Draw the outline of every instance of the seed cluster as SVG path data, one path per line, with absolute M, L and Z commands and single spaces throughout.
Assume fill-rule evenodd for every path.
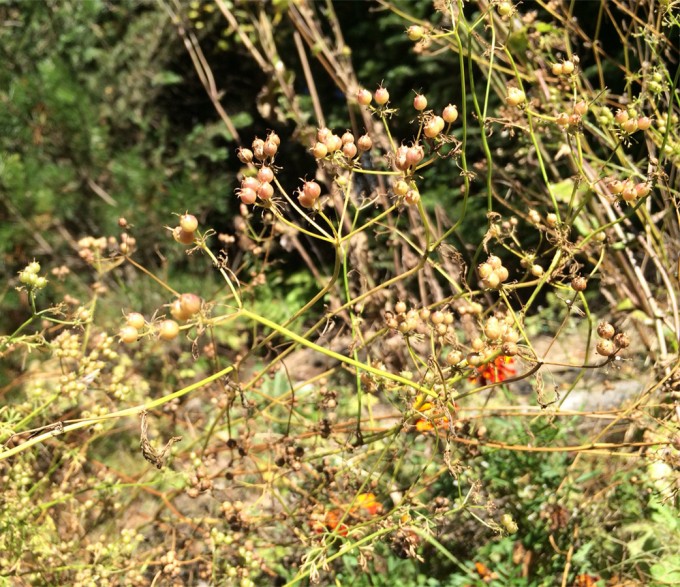
M 596 346 L 596 350 L 599 355 L 606 357 L 611 357 L 615 355 L 621 350 L 627 348 L 630 344 L 630 339 L 628 335 L 622 332 L 617 332 L 616 328 L 611 323 L 605 322 L 600 322 L 597 328 L 597 332 L 599 339 Z
M 254 175 L 248 174 L 242 179 L 240 188 L 236 191 L 243 205 L 252 205 L 259 201 L 260 205 L 267 206 L 274 195 L 274 188 L 273 184 L 275 177 L 274 166 L 274 160 L 280 145 L 280 136 L 274 132 L 270 132 L 265 139 L 255 138 L 251 144 L 252 149 L 240 147 L 237 152 L 237 156 L 241 162 L 249 166 L 249 170 L 257 170 Z
M 630 204 L 634 204 L 639 200 L 647 196 L 651 191 L 651 183 L 647 182 L 636 182 L 630 178 L 621 180 L 613 176 L 610 176 L 604 179 L 606 185 L 610 192 Z
M 509 271 L 502 263 L 501 259 L 494 255 L 490 255 L 485 262 L 481 263 L 478 267 L 478 273 L 481 280 L 482 287 L 488 289 L 497 289 L 509 278 Z
M 159 339 L 167 341 L 173 340 L 178 336 L 180 329 L 178 322 L 184 322 L 191 319 L 202 310 L 202 299 L 198 295 L 191 293 L 184 293 L 170 304 L 170 312 L 174 319 L 164 319 L 156 323 L 148 323 L 142 314 L 138 312 L 130 312 L 125 317 L 125 323 L 119 331 L 119 338 L 121 342 L 128 344 L 135 342 L 143 335 L 155 332 Z

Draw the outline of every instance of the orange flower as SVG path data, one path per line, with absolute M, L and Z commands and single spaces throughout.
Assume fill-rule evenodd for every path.
M 356 496 L 352 510 L 355 511 L 358 509 L 362 509 L 371 516 L 382 514 L 382 504 L 376 500 L 376 496 L 372 493 L 363 493 Z
M 450 421 L 448 417 L 441 415 L 431 403 L 425 401 L 418 409 L 419 412 L 427 416 L 427 418 L 422 418 L 416 421 L 416 429 L 420 432 L 428 432 L 441 429 L 448 427 Z
M 516 371 L 513 365 L 514 359 L 508 356 L 499 355 L 495 360 L 480 366 L 476 368 L 477 372 L 475 376 L 469 377 L 470 381 L 474 381 L 481 385 L 485 385 L 493 383 L 499 383 L 515 375 Z
M 498 578 L 498 574 L 492 571 L 484 564 L 480 562 L 475 562 L 475 569 L 481 578 L 485 583 L 489 583 L 494 580 Z
M 342 510 L 338 509 L 328 510 L 324 516 L 323 521 L 316 520 L 311 523 L 312 528 L 315 533 L 320 534 L 324 533 L 325 531 L 334 532 L 341 536 L 347 536 L 348 532 L 348 527 L 345 523 L 339 523 L 343 516 Z
M 586 573 L 578 575 L 575 579 L 574 587 L 594 587 L 595 583 L 599 580 L 599 577 L 590 575 Z

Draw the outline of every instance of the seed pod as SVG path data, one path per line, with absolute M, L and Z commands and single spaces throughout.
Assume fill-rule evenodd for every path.
M 581 100 L 574 105 L 574 113 L 579 115 L 582 116 L 586 114 L 588 110 L 588 106 L 586 102 L 583 100 Z
M 180 217 L 179 224 L 182 230 L 193 233 L 197 230 L 198 226 L 198 221 L 195 216 L 189 214 L 185 214 Z
M 643 116 L 638 118 L 637 123 L 638 129 L 642 131 L 649 129 L 651 125 L 652 121 L 649 117 Z
M 410 40 L 416 42 L 423 38 L 425 31 L 423 27 L 418 25 L 413 25 L 407 28 L 407 35 Z
M 178 242 L 182 244 L 187 245 L 193 244 L 194 240 L 194 232 L 189 232 L 182 230 L 180 226 L 173 229 L 173 238 Z
M 574 72 L 575 66 L 573 62 L 569 60 L 565 60 L 562 64 L 562 74 L 565 75 L 569 75 Z
M 360 89 L 357 93 L 356 97 L 359 104 L 363 106 L 367 106 L 372 102 L 372 96 L 369 90 L 364 89 Z
M 494 270 L 500 268 L 502 265 L 502 261 L 498 256 L 494 255 L 490 255 L 487 259 L 487 261 L 486 261 Z
M 606 357 L 612 356 L 615 352 L 615 348 L 614 343 L 610 340 L 602 339 L 597 342 L 596 350 L 599 355 Z
M 462 360 L 463 357 L 461 352 L 456 350 L 452 350 L 446 357 L 445 361 L 449 366 L 453 366 L 459 364 Z
M 261 139 L 255 138 L 252 143 L 252 148 L 254 156 L 259 160 L 263 160 L 265 158 L 264 149 L 264 141 Z
M 499 321 L 496 317 L 492 316 L 487 319 L 487 320 L 484 326 L 483 330 L 486 337 L 490 340 L 499 340 L 503 332 L 502 327 Z
M 517 524 L 511 515 L 506 513 L 501 516 L 501 523 L 509 534 L 515 534 L 518 530 L 518 526 Z
M 242 203 L 246 205 L 251 205 L 255 203 L 257 199 L 257 195 L 256 191 L 251 188 L 241 188 L 238 192 L 239 197 Z
M 267 182 L 271 183 L 274 178 L 274 173 L 271 167 L 263 166 L 258 170 L 257 175 L 257 179 L 261 182 Z
M 342 148 L 343 155 L 348 159 L 353 159 L 357 154 L 358 150 L 356 145 L 352 142 L 350 143 L 345 143 Z
M 372 148 L 373 144 L 372 143 L 372 139 L 367 134 L 360 136 L 357 142 L 357 146 L 360 151 L 368 151 Z
M 409 188 L 408 183 L 402 180 L 398 180 L 395 184 L 393 189 L 396 196 L 403 196 L 408 192 Z
M 581 276 L 577 276 L 572 279 L 571 284 L 572 289 L 579 292 L 584 291 L 587 287 L 587 279 Z
M 417 94 L 414 98 L 413 102 L 413 106 L 417 111 L 421 111 L 425 110 L 426 107 L 427 109 L 427 100 L 425 96 L 421 94 Z
M 143 328 L 145 325 L 145 321 L 144 317 L 141 313 L 137 312 L 132 312 L 126 315 L 126 325 L 130 326 L 138 330 Z
M 180 295 L 179 300 L 179 304 L 183 311 L 187 313 L 191 316 L 199 312 L 201 307 L 202 302 L 200 297 L 193 293 L 186 293 Z
M 514 107 L 519 106 L 525 103 L 526 99 L 526 95 L 523 91 L 518 88 L 510 88 L 506 97 L 506 103 L 510 106 Z
M 271 140 L 267 140 L 263 147 L 263 151 L 266 157 L 271 158 L 275 156 L 278 150 L 278 144 Z
M 258 187 L 257 194 L 260 199 L 264 201 L 267 201 L 271 199 L 274 193 L 274 189 L 272 185 L 268 182 L 264 182 Z
M 449 104 L 443 109 L 442 113 L 442 117 L 445 122 L 449 124 L 455 122 L 458 118 L 459 114 L 456 106 Z
M 240 147 L 237 152 L 237 156 L 240 161 L 245 164 L 251 163 L 253 159 L 253 152 L 249 149 Z
M 482 280 L 482 285 L 490 289 L 496 289 L 500 286 L 501 280 L 496 272 L 492 272 L 486 279 Z
M 435 326 L 444 322 L 444 315 L 442 311 L 437 310 L 437 311 L 432 312 L 430 316 L 430 320 Z
M 597 329 L 597 333 L 601 338 L 606 339 L 610 339 L 614 336 L 616 332 L 615 327 L 611 324 L 607 322 L 599 322 Z
M 317 142 L 314 146 L 311 151 L 313 155 L 316 159 L 322 159 L 326 157 L 328 153 L 328 149 L 325 144 L 321 142 Z
M 389 92 L 384 87 L 380 86 L 375 92 L 373 97 L 378 105 L 381 106 L 385 105 L 389 100 Z
M 164 320 L 159 324 L 158 331 L 158 335 L 160 339 L 168 341 L 176 338 L 179 333 L 179 325 L 173 320 Z
M 569 116 L 566 112 L 561 112 L 556 118 L 556 124 L 560 126 L 565 127 L 569 125 Z
M 620 332 L 615 335 L 613 339 L 614 344 L 621 349 L 626 348 L 630 346 L 630 338 L 627 334 Z

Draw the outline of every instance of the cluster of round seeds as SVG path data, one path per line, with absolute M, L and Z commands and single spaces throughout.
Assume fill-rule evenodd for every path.
M 482 330 L 486 338 L 486 345 L 483 340 L 480 346 L 479 339 L 475 339 L 472 343 L 473 349 L 478 352 L 486 346 L 496 349 L 498 345 L 502 345 L 503 354 L 507 356 L 515 356 L 519 351 L 517 346 L 520 336 L 514 325 L 514 319 L 510 313 L 504 317 L 492 316 L 488 317 L 482 325 Z
M 19 273 L 19 282 L 33 290 L 39 290 L 47 286 L 48 281 L 45 276 L 40 276 L 39 274 L 41 267 L 39 263 L 35 261 L 30 263 L 23 269 Z
M 283 449 L 283 454 L 277 457 L 275 461 L 276 466 L 281 467 L 288 466 L 293 470 L 298 472 L 301 468 L 301 460 L 304 455 L 304 448 L 301 446 L 294 446 L 289 444 Z
M 250 175 L 243 178 L 240 187 L 237 191 L 242 204 L 249 205 L 255 204 L 258 199 L 262 202 L 268 202 L 274 196 L 274 188 L 272 184 L 274 177 L 274 172 L 272 167 L 263 164 L 257 171 L 256 175 Z
M 599 355 L 606 357 L 612 357 L 622 349 L 627 348 L 630 344 L 630 338 L 624 332 L 617 332 L 615 327 L 611 323 L 605 322 L 600 322 L 597 328 L 597 333 L 600 338 L 597 343 L 596 350 Z
M 414 309 L 407 310 L 407 306 L 404 302 L 400 301 L 395 304 L 394 313 L 390 312 L 386 312 L 385 316 L 386 324 L 391 330 L 397 330 L 403 334 L 408 334 L 414 332 L 417 328 L 419 324 L 419 318 L 418 311 Z
M 64 330 L 56 337 L 52 343 L 53 352 L 55 356 L 61 359 L 78 359 L 81 355 L 81 338 L 77 333 L 70 331 Z
M 319 160 L 329 158 L 333 159 L 339 157 L 349 163 L 353 161 L 360 153 L 368 151 L 372 148 L 373 144 L 369 135 L 365 134 L 361 136 L 356 140 L 352 132 L 347 131 L 340 136 L 336 134 L 331 130 L 324 127 L 317 130 L 316 141 L 311 150 L 314 157 Z
M 638 116 L 634 110 L 625 110 L 619 109 L 614 116 L 615 121 L 623 132 L 628 135 L 632 134 L 639 130 L 644 131 L 651 127 L 652 121 L 648 116 Z
M 103 254 L 108 248 L 111 253 L 119 253 L 125 255 L 132 253 L 136 246 L 136 239 L 124 231 L 120 237 L 120 242 L 114 236 L 96 238 L 89 236 L 81 238 L 78 242 L 78 253 L 81 258 L 89 264 L 93 264 L 103 256 Z
M 423 133 L 427 138 L 432 139 L 438 136 L 443 130 L 445 126 L 445 122 L 442 116 L 436 115 L 431 115 L 426 121 L 423 127 Z
M 179 225 L 172 229 L 173 238 L 178 242 L 185 245 L 190 245 L 194 243 L 195 237 L 195 233 L 198 227 L 198 221 L 196 217 L 190 214 L 186 213 L 179 217 Z
M 504 267 L 500 258 L 494 255 L 490 255 L 485 262 L 480 264 L 478 267 L 478 273 L 480 277 L 482 287 L 490 289 L 498 289 L 502 283 L 508 279 L 509 275 L 508 269 Z
M 181 572 L 181 567 L 179 562 L 176 557 L 176 553 L 174 550 L 170 550 L 160 558 L 160 561 L 163 566 L 162 569 L 164 574 L 173 577 L 178 577 Z
M 403 198 L 403 201 L 408 205 L 416 205 L 420 200 L 420 195 L 416 185 L 413 181 L 408 181 L 401 179 L 394 183 L 393 192 L 399 198 Z
M 83 260 L 90 264 L 94 263 L 96 259 L 100 259 L 107 247 L 109 241 L 104 237 L 95 238 L 91 236 L 87 236 L 80 239 L 77 244 L 78 246 L 78 254 Z
M 118 244 L 118 249 L 120 253 L 124 255 L 128 255 L 132 253 L 136 247 L 136 239 L 125 232 L 123 232 L 120 237 L 120 241 Z
M 604 179 L 608 188 L 611 193 L 619 197 L 624 201 L 633 204 L 642 198 L 646 197 L 651 191 L 651 184 L 648 182 L 635 182 L 631 179 L 620 180 L 615 177 L 609 177 Z
M 409 147 L 402 145 L 397 148 L 394 161 L 395 166 L 398 170 L 403 172 L 407 175 L 411 175 L 418 165 L 424 158 L 424 150 L 421 144 L 416 144 Z
M 175 339 L 178 335 L 181 328 L 176 320 L 183 321 L 188 320 L 199 312 L 202 306 L 202 301 L 200 297 L 195 294 L 188 293 L 180 295 L 175 301 L 170 304 L 170 312 L 174 319 L 168 319 L 162 320 L 156 324 L 154 329 L 159 339 L 167 341 Z M 149 326 L 149 333 L 152 325 L 148 325 L 143 315 L 137 312 L 132 312 L 126 315 L 125 325 L 121 327 L 119 334 L 119 338 L 123 343 L 129 344 L 137 341 L 145 327 Z
M 187 321 L 195 315 L 201 310 L 202 302 L 201 298 L 197 295 L 192 293 L 184 293 L 171 303 L 170 308 L 170 313 L 176 320 L 183 321 Z
M 419 317 L 424 321 L 428 323 L 434 334 L 442 339 L 451 338 L 455 338 L 454 319 L 453 313 L 449 309 L 431 311 L 425 308 L 420 311 Z
M 575 70 L 575 65 L 573 61 L 569 60 L 562 60 L 564 61 L 552 64 L 551 68 L 552 74 L 558 76 L 570 76 Z
M 316 181 L 305 181 L 300 189 L 297 190 L 298 201 L 301 206 L 308 209 L 314 208 L 318 201 L 321 193 L 321 187 Z
M 226 519 L 228 525 L 232 531 L 240 531 L 248 528 L 249 524 L 246 515 L 244 511 L 245 505 L 243 502 L 239 501 L 229 502 L 231 501 L 224 501 L 221 505 L 222 512 Z
M 433 335 L 442 339 L 455 338 L 455 330 L 453 326 L 454 320 L 454 316 L 452 312 L 448 310 L 436 310 L 432 311 L 427 308 L 422 308 L 418 310 L 414 308 L 408 309 L 406 304 L 402 301 L 395 303 L 394 312 L 386 312 L 385 317 L 387 326 L 404 334 L 408 334 L 416 332 L 420 326 L 423 333 L 430 331 Z
M 255 138 L 251 144 L 252 149 L 241 147 L 237 152 L 238 159 L 243 163 L 249 166 L 255 165 L 258 169 L 256 175 L 249 175 L 243 178 L 241 185 L 236 191 L 243 205 L 253 205 L 259 200 L 263 202 L 269 202 L 274 194 L 274 188 L 272 184 L 274 177 L 274 171 L 273 164 L 280 145 L 280 137 L 274 132 L 270 132 L 265 139 Z
M 559 126 L 563 127 L 573 128 L 571 129 L 578 128 L 581 124 L 582 118 L 588 111 L 588 104 L 583 100 L 582 100 L 574 104 L 571 114 L 562 111 L 556 118 L 556 122 Z
M 523 257 L 520 263 L 522 267 L 528 270 L 530 274 L 534 277 L 539 278 L 543 276 L 545 272 L 543 267 L 539 264 L 535 262 L 535 255 L 529 254 Z
M 209 478 L 207 470 L 203 464 L 199 464 L 196 468 L 194 473 L 191 473 L 188 477 L 187 481 L 189 486 L 187 489 L 187 495 L 192 498 L 197 498 L 200 494 L 212 489 L 213 485 L 213 481 Z

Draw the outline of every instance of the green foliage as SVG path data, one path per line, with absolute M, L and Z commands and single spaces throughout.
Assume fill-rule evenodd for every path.
M 652 585 L 678 582 L 678 502 L 678 276 L 671 271 L 680 243 L 677 209 L 678 113 L 673 35 L 680 24 L 667 3 L 625 2 L 603 8 L 594 27 L 578 2 L 528 6 L 506 2 L 168 2 L 67 1 L 0 5 L 0 189 L 2 258 L 7 269 L 0 323 L 0 582 L 15 585 L 326 585 L 451 587 Z M 391 93 L 386 104 L 357 90 L 381 84 Z M 413 106 L 416 91 L 428 97 L 424 112 Z M 373 144 L 353 151 L 364 132 Z M 457 118 L 441 110 L 455 103 Z

